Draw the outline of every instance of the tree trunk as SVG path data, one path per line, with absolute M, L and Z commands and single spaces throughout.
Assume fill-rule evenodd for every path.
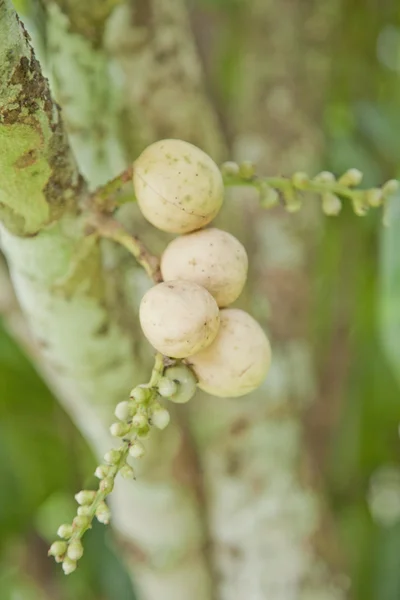
M 268 214 L 262 218 L 258 208 L 242 194 L 229 197 L 222 220 L 246 242 L 252 263 L 251 289 L 243 301 L 266 325 L 270 313 L 275 357 L 270 377 L 260 392 L 242 400 L 219 400 L 202 395 L 175 416 L 173 424 L 152 442 L 135 484 L 119 482 L 114 493 L 114 522 L 141 598 L 210 600 L 240 598 L 286 600 L 343 599 L 346 581 L 336 577 L 337 560 L 331 529 L 318 491 L 302 429 L 301 415 L 314 396 L 313 356 L 306 340 L 309 303 L 309 252 L 319 231 L 313 208 L 299 215 Z M 318 115 L 329 70 L 324 48 L 312 38 L 318 26 L 301 27 L 315 19 L 330 34 L 334 24 L 330 3 L 285 2 L 285 7 L 254 0 L 236 13 L 235 31 L 240 31 L 239 82 L 234 95 L 225 95 L 203 76 L 185 5 L 181 0 L 138 0 L 131 6 L 117 0 L 102 3 L 46 0 L 42 23 L 43 60 L 49 72 L 79 168 L 91 188 L 113 176 L 147 143 L 161 137 L 180 137 L 195 142 L 219 160 L 226 155 L 227 136 L 237 157 L 255 159 L 261 168 L 278 172 L 310 167 L 320 150 Z M 7 258 L 16 294 L 40 351 L 42 367 L 52 387 L 99 454 L 110 446 L 107 426 L 112 420 L 112 407 L 127 396 L 132 385 L 141 381 L 150 354 L 137 325 L 137 304 L 148 283 L 133 261 L 110 244 L 98 245 L 85 236 L 81 206 L 88 193 L 67 143 L 60 116 L 9 1 L 0 0 L 0 143 L 7 151 L 0 155 L 0 188 L 1 246 Z M 135 208 L 126 207 L 122 218 L 158 247 L 165 239 L 146 226 Z M 305 102 L 303 92 L 308 80 L 314 88 Z M 219 114 L 228 115 L 229 128 Z M 206 90 L 213 91 L 213 105 Z M 83 258 L 77 267 L 77 253 Z

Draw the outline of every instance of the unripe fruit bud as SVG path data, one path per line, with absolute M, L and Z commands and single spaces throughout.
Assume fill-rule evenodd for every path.
M 115 409 L 115 416 L 122 421 L 125 421 L 132 417 L 135 411 L 135 408 L 132 402 L 126 401 L 125 401 L 118 403 Z
M 140 385 L 132 389 L 130 396 L 133 399 L 138 403 L 145 403 L 150 398 L 151 392 L 147 384 L 143 384 L 145 385 Z
M 68 547 L 67 554 L 68 558 L 72 560 L 72 561 L 76 561 L 80 559 L 82 557 L 83 553 L 83 548 L 82 544 L 79 540 L 75 540 L 70 543 Z
M 291 187 L 287 187 L 281 191 L 285 202 L 285 207 L 288 213 L 293 213 L 298 212 L 301 208 L 302 204 L 300 194 Z
M 78 493 L 75 496 L 76 501 L 81 505 L 88 505 L 92 503 L 95 498 L 96 494 L 96 492 L 95 491 L 87 490 L 83 490 Z
M 223 175 L 232 176 L 237 176 L 239 173 L 239 165 L 235 162 L 231 161 L 227 161 L 221 165 L 221 172 Z
M 73 529 L 75 530 L 79 530 L 87 528 L 90 524 L 90 518 L 87 516 L 82 516 L 84 515 L 80 516 L 76 516 L 73 520 Z
M 115 449 L 113 449 L 109 451 L 104 455 L 104 460 L 111 465 L 115 465 L 119 460 L 121 455 L 120 451 Z
M 64 539 L 69 539 L 72 535 L 73 532 L 72 525 L 68 524 L 62 524 L 58 529 L 56 534 L 60 537 Z
M 110 510 L 105 502 L 101 502 L 97 508 L 96 511 L 96 517 L 99 522 L 105 524 L 109 524 L 111 516 L 111 514 Z
M 167 247 L 163 254 L 161 261 L 161 270 L 164 281 L 181 280 L 193 282 L 200 285 L 209 291 L 220 307 L 227 306 L 236 300 L 242 291 L 246 281 L 248 268 L 248 260 L 245 248 L 236 238 L 229 233 L 215 228 L 211 228 L 192 233 L 175 239 Z
M 75 571 L 77 566 L 76 561 L 72 560 L 68 557 L 66 557 L 63 562 L 62 564 L 62 568 L 65 574 L 66 575 L 70 574 Z
M 381 189 L 377 188 L 374 188 L 367 191 L 366 194 L 367 203 L 372 207 L 378 207 L 382 204 L 383 200 L 383 194 Z
M 144 428 L 148 425 L 148 420 L 146 416 L 142 414 L 136 414 L 132 419 L 132 427 L 140 430 Z
M 159 381 L 157 386 L 158 392 L 162 397 L 168 398 L 174 394 L 177 390 L 177 384 L 172 380 L 166 377 L 162 377 Z
M 399 189 L 399 181 L 393 179 L 388 181 L 383 185 L 382 190 L 383 195 L 386 197 L 390 196 L 396 193 Z
M 364 193 L 358 193 L 357 195 L 353 196 L 352 201 L 353 210 L 357 216 L 364 216 L 367 214 L 369 206 L 366 203 L 366 198 Z
M 158 404 L 155 404 L 152 408 L 151 417 L 151 421 L 154 426 L 161 430 L 166 428 L 170 421 L 170 416 L 169 412 L 165 408 Z
M 107 465 L 101 465 L 97 467 L 94 474 L 98 479 L 102 479 L 107 476 L 110 470 L 110 467 Z
M 266 182 L 262 182 L 259 187 L 260 199 L 260 205 L 264 208 L 270 208 L 279 204 L 279 195 L 277 191 L 268 184 Z
M 176 403 L 181 404 L 188 402 L 195 394 L 197 387 L 197 381 L 195 376 L 191 370 L 186 366 L 180 365 L 166 369 L 165 376 L 172 379 L 178 386 L 176 393 L 168 399 Z
M 292 183 L 294 187 L 300 190 L 302 190 L 306 188 L 309 181 L 309 178 L 307 174 L 303 172 L 297 172 L 293 174 L 292 179 Z
M 238 309 L 223 309 L 221 313 L 221 325 L 220 330 L 214 342 L 206 349 L 190 358 L 190 363 L 198 379 L 198 386 L 203 390 L 213 395 L 223 397 L 235 397 L 244 395 L 256 389 L 263 381 L 269 369 L 271 361 L 271 350 L 269 342 L 264 332 L 258 323 L 247 313 Z
M 66 552 L 67 548 L 67 543 L 63 541 L 55 541 L 50 547 L 49 552 L 48 550 L 48 555 L 55 556 L 61 556 Z
M 123 466 L 120 471 L 120 475 L 125 479 L 134 479 L 134 471 L 132 467 L 129 465 L 127 464 Z
M 167 139 L 155 143 L 146 148 L 134 163 L 134 171 L 133 180 L 135 192 L 139 206 L 145 218 L 156 227 L 164 231 L 175 233 L 184 233 L 198 229 L 206 225 L 216 216 L 222 205 L 224 190 L 222 176 L 217 166 L 211 158 L 200 149 L 186 142 L 179 140 Z
M 322 209 L 324 213 L 328 216 L 336 216 L 340 213 L 342 206 L 341 200 L 337 195 L 327 192 L 322 195 Z
M 99 487 L 102 492 L 106 492 L 108 494 L 112 492 L 114 487 L 114 481 L 111 477 L 107 477 L 101 481 Z
M 150 431 L 150 427 L 148 423 L 146 426 L 138 430 L 137 431 L 137 436 L 141 439 L 146 439 L 149 437 Z
M 119 422 L 115 422 L 117 423 L 113 423 L 110 427 L 110 432 L 112 436 L 117 437 L 122 437 L 126 435 L 129 431 L 131 427 L 127 424 Z
M 143 445 L 140 441 L 135 441 L 132 445 L 129 450 L 129 453 L 132 457 L 137 458 L 141 458 L 145 453 L 145 449 Z
M 255 174 L 255 164 L 250 161 L 243 161 L 239 166 L 239 172 L 240 176 L 244 179 L 249 180 L 253 178 Z
M 315 176 L 313 179 L 314 182 L 319 183 L 331 183 L 335 182 L 335 177 L 333 173 L 327 171 L 323 171 Z
M 209 345 L 216 336 L 219 326 L 219 313 L 217 303 L 207 290 L 195 283 L 186 281 L 171 281 L 158 284 L 149 290 L 143 298 L 140 307 L 140 321 L 144 334 L 149 341 L 158 351 L 167 356 L 178 358 L 188 357 Z
M 362 172 L 357 169 L 353 168 L 351 169 L 350 169 L 339 178 L 338 183 L 349 187 L 356 186 L 360 184 L 362 180 L 363 176 Z
M 90 516 L 92 508 L 90 505 L 82 505 L 84 506 L 79 506 L 77 510 L 77 514 L 80 516 Z

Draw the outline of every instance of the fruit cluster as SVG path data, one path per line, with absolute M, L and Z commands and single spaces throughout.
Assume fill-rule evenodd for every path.
M 134 188 L 139 207 L 147 220 L 161 230 L 182 235 L 171 242 L 164 251 L 161 261 L 163 282 L 150 289 L 143 297 L 140 308 L 140 321 L 144 334 L 153 347 L 164 355 L 172 358 L 183 359 L 190 365 L 198 379 L 198 387 L 214 396 L 227 397 L 242 396 L 257 388 L 266 376 L 271 360 L 270 344 L 260 325 L 247 313 L 241 310 L 227 307 L 238 298 L 246 282 L 248 266 L 247 254 L 241 243 L 229 233 L 215 228 L 203 229 L 218 214 L 223 202 L 224 185 L 220 171 L 212 159 L 197 147 L 179 140 L 164 140 L 151 144 L 134 163 Z
M 268 340 L 259 324 L 247 313 L 241 310 L 227 307 L 238 298 L 246 282 L 248 266 L 247 254 L 241 243 L 229 233 L 215 228 L 203 229 L 217 214 L 222 205 L 224 187 L 221 174 L 214 162 L 198 148 L 180 140 L 165 140 L 148 147 L 136 161 L 134 167 L 134 186 L 139 205 L 145 217 L 159 229 L 184 235 L 173 240 L 164 251 L 161 262 L 162 283 L 156 285 L 143 296 L 140 308 L 140 322 L 145 335 L 157 352 L 153 369 L 149 382 L 132 389 L 129 400 L 120 402 L 115 409 L 117 420 L 109 427 L 112 436 L 120 439 L 120 446 L 104 454 L 104 461 L 94 472 L 100 480 L 98 491 L 81 490 L 75 497 L 79 506 L 72 522 L 61 525 L 58 530 L 59 539 L 50 546 L 49 553 L 62 567 L 65 574 L 73 573 L 83 553 L 82 539 L 94 519 L 106 524 L 110 521 L 110 511 L 105 501 L 112 491 L 117 473 L 128 479 L 134 477 L 134 470 L 127 462 L 130 457 L 139 459 L 146 453 L 142 440 L 147 438 L 152 428 L 163 429 L 168 426 L 170 419 L 169 411 L 159 402 L 164 398 L 176 403 L 185 403 L 193 397 L 197 385 L 210 394 L 223 397 L 243 396 L 261 385 L 270 365 L 271 351 Z M 165 357 L 178 359 L 177 364 L 169 365 Z

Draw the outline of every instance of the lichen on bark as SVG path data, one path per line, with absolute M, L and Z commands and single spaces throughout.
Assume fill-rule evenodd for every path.
M 39 65 L 29 44 L 29 37 L 22 25 L 18 22 L 9 6 L 3 0 L 0 5 L 0 26 L 2 33 L 0 40 L 0 148 L 0 170 L 2 174 L 0 182 L 0 213 L 10 229 L 19 235 L 31 235 L 36 233 L 44 226 L 58 219 L 66 211 L 70 210 L 83 188 L 75 163 L 66 141 L 58 107 L 52 103 L 48 83 L 41 73 Z

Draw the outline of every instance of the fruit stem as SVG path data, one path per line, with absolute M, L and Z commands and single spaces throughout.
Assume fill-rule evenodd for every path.
M 148 251 L 148 250 L 138 237 L 128 232 L 122 224 L 111 217 L 97 212 L 93 212 L 88 215 L 88 226 L 93 228 L 100 236 L 111 240 L 123 246 L 134 256 L 137 261 L 144 269 L 150 278 L 154 283 L 158 283 L 162 281 L 159 259 Z

